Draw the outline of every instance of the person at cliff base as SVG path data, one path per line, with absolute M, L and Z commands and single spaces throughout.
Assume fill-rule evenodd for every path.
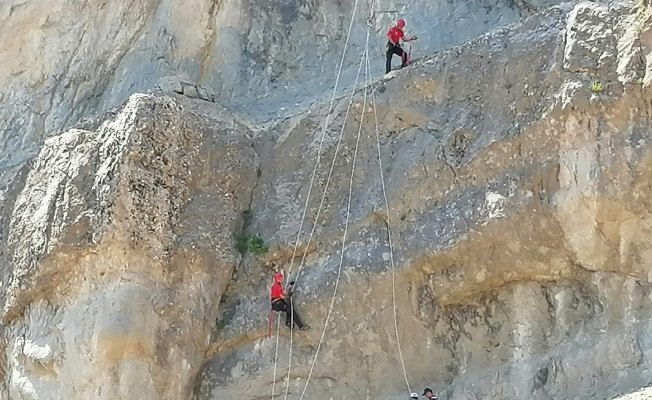
M 387 34 L 388 40 L 386 54 L 386 73 L 391 72 L 391 63 L 393 55 L 395 54 L 400 56 L 402 60 L 401 68 L 407 66 L 408 56 L 401 46 L 401 42 L 410 42 L 416 40 L 417 36 L 413 36 L 409 39 L 406 39 L 403 30 L 405 26 L 405 22 L 403 19 L 399 19 L 394 27 L 390 28 Z
M 423 393 L 422 396 L 424 396 L 428 399 L 435 400 L 437 400 L 437 397 L 430 388 L 425 388 Z
M 284 312 L 286 313 L 286 325 L 289 329 L 291 325 L 291 314 L 293 314 L 294 324 L 301 330 L 306 330 L 310 327 L 303 322 L 294 308 L 291 299 L 292 291 L 290 290 L 288 295 L 285 291 L 282 284 L 284 278 L 282 273 L 276 273 L 273 278 L 274 279 L 274 283 L 271 289 L 271 302 L 272 310 Z M 294 283 L 290 283 L 291 287 Z

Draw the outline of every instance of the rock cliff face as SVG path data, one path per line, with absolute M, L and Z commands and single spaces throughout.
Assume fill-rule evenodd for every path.
M 424 52 L 457 43 L 462 45 L 419 59 L 413 66 L 338 98 L 330 111 L 327 92 L 354 3 L 208 2 L 147 1 L 75 4 L 56 0 L 49 11 L 33 2 L 11 0 L 0 5 L 0 34 L 4 61 L 0 62 L 0 133 L 3 137 L 0 189 L 0 273 L 2 277 L 2 343 L 0 399 L 255 399 L 286 395 L 288 399 L 406 398 L 406 391 L 433 387 L 441 399 L 606 399 L 652 384 L 652 266 L 650 94 L 652 39 L 647 3 L 485 4 L 379 3 L 369 25 L 378 33 L 397 14 L 410 13 Z M 298 282 L 296 301 L 313 330 L 268 336 L 270 270 L 291 267 Z M 345 89 L 355 80 L 369 4 L 358 10 L 343 80 Z M 241 254 L 242 232 L 260 235 L 271 247 L 265 255 Z M 271 103 L 288 116 L 263 127 L 254 122 L 270 119 Z M 308 209 L 295 259 L 292 254 L 307 198 Z M 314 162 L 321 147 L 321 161 L 308 199 Z M 39 49 L 48 48 L 46 62 L 31 65 Z M 406 372 L 400 361 L 395 331 L 394 310 Z M 431 21 L 453 12 L 460 12 L 439 25 Z M 373 75 L 383 64 L 372 52 Z M 381 171 L 390 208 L 386 216 Z M 393 254 L 388 245 L 388 226 L 392 233 Z M 370 46 L 380 50 L 382 34 Z M 333 124 L 322 132 L 327 114 Z M 151 90 L 168 94 L 131 94 Z
M 230 237 L 242 209 L 247 208 L 256 176 L 256 157 L 247 128 L 211 109 L 209 113 L 192 112 L 175 101 L 134 94 L 122 109 L 97 121 L 88 121 L 65 133 L 47 140 L 27 175 L 14 204 L 7 245 L 12 256 L 9 276 L 3 280 L 7 296 L 2 319 L 6 327 L 6 366 L 4 377 L 10 399 L 76 398 L 114 399 L 119 398 L 187 399 L 194 377 L 202 364 L 221 293 L 230 280 L 235 260 Z
M 52 0 L 45 9 L 39 0 L 4 0 L 0 6 L 0 151 L 4 155 L 0 167 L 17 164 L 34 156 L 46 135 L 58 134 L 81 118 L 94 115 L 100 110 L 118 105 L 137 91 L 171 91 L 185 83 L 189 87 L 200 83 L 210 89 L 207 97 L 215 97 L 225 105 L 259 122 L 289 115 L 318 101 L 334 80 L 340 55 L 344 47 L 354 2 L 308 0 L 304 1 L 163 0 L 111 1 L 95 0 L 80 2 Z M 381 73 L 385 28 L 400 15 L 409 15 L 410 29 L 421 38 L 414 55 L 424 55 L 443 47 L 462 43 L 493 28 L 505 25 L 548 5 L 550 0 L 523 1 L 497 0 L 440 2 L 383 0 L 375 3 L 373 22 L 376 33 L 373 50 L 375 74 Z M 371 2 L 358 2 L 348 54 L 360 54 Z M 352 84 L 356 64 L 352 55 L 346 59 L 342 84 Z
M 624 6 L 613 7 L 588 4 L 555 8 L 511 28 L 498 30 L 466 45 L 422 61 L 394 79 L 376 85 L 381 126 L 384 164 L 399 271 L 397 278 L 399 329 L 412 387 L 435 386 L 445 398 L 562 398 L 602 399 L 650 382 L 649 289 L 648 230 L 649 92 L 643 87 L 647 79 L 648 34 L 636 26 L 646 14 Z M 351 164 L 358 121 L 365 117 L 363 140 L 354 181 L 352 217 L 342 279 L 334 312 L 306 394 L 311 398 L 401 398 L 405 386 L 394 337 L 386 228 L 375 146 L 373 116 L 358 97 L 355 101 L 334 173 L 298 290 L 305 310 L 318 330 L 322 328 L 338 265 Z M 317 138 L 310 134 L 324 117 L 323 109 L 278 125 L 273 146 L 262 144 L 263 172 L 254 200 L 256 230 L 278 241 L 281 249 L 267 261 L 288 264 L 285 248 L 293 241 L 308 186 Z M 201 399 L 221 399 L 240 392 L 253 399 L 271 386 L 275 341 L 252 341 L 256 325 L 265 334 L 265 298 L 255 305 L 236 294 L 202 378 Z M 294 340 L 290 394 L 298 399 L 303 391 L 320 333 L 300 333 Z M 325 161 L 317 180 L 322 188 L 336 146 L 337 126 L 326 141 Z M 281 389 L 287 371 L 288 337 L 284 335 L 280 345 Z M 321 197 L 311 202 L 312 216 Z M 345 100 L 336 115 L 344 114 Z

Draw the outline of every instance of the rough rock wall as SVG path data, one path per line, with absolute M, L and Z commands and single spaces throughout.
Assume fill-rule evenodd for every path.
M 2 318 L 5 326 L 7 372 L 3 377 L 10 399 L 175 399 L 188 398 L 209 342 L 221 295 L 229 282 L 237 259 L 232 247 L 232 233 L 240 222 L 240 212 L 248 206 L 256 179 L 256 155 L 250 144 L 250 132 L 217 107 L 195 110 L 171 99 L 134 95 L 124 106 L 96 120 L 85 121 L 73 129 L 47 140 L 31 167 L 13 208 L 7 246 L 12 255 L 10 279 L 3 279 L 6 301 Z
M 169 79 L 205 85 L 226 105 L 256 120 L 266 120 L 290 114 L 299 107 L 306 108 L 332 86 L 348 28 L 354 2 L 316 1 L 266 1 L 204 0 L 196 1 L 162 0 L 112 1 L 94 0 L 83 2 L 51 0 L 46 8 L 38 0 L 4 0 L 0 6 L 0 151 L 5 155 L 0 162 L 0 169 L 35 156 L 45 135 L 57 134 L 80 119 L 121 103 L 133 93 L 161 89 L 170 90 Z M 384 30 L 398 16 L 408 17 L 412 31 L 422 37 L 416 55 L 468 40 L 488 30 L 514 21 L 549 2 L 543 1 L 517 3 L 505 0 L 437 2 L 423 1 L 383 1 L 376 3 L 374 50 L 374 71 L 383 73 Z M 350 43 L 350 54 L 358 54 L 364 42 L 365 21 L 369 16 L 369 3 L 360 1 Z M 352 57 L 347 57 L 342 84 L 353 83 Z
M 35 2 L 11 1 L 0 5 L 2 20 L 17 28 L 37 20 L 45 30 L 70 25 L 71 38 L 95 22 L 102 30 L 88 42 L 84 33 L 75 53 L 48 58 L 62 73 L 52 78 L 46 64 L 31 68 L 26 37 L 37 49 L 52 36 L 2 35 L 24 51 L 14 58 L 2 57 L 3 95 L 17 101 L 15 110 L 3 101 L 0 116 L 14 134 L 4 137 L 6 159 L 0 177 L 0 259 L 3 277 L 3 319 L 0 397 L 11 399 L 190 399 L 258 398 L 270 396 L 275 338 L 267 339 L 269 267 L 288 266 L 326 110 L 323 104 L 256 134 L 224 109 L 205 101 L 135 95 L 119 107 L 38 144 L 41 133 L 50 132 L 155 81 L 193 97 L 218 101 L 235 93 L 215 79 L 216 52 L 247 26 L 247 12 L 271 19 L 249 33 L 273 28 L 293 6 L 278 2 L 247 8 L 241 4 L 168 2 L 86 3 L 79 13 L 57 12 L 58 2 L 39 20 Z M 433 386 L 443 399 L 604 399 L 651 383 L 649 198 L 650 194 L 650 11 L 644 4 L 583 4 L 558 7 L 421 61 L 392 78 L 373 84 L 378 102 L 382 153 L 395 246 L 398 325 L 412 391 Z M 333 315 L 307 392 L 308 398 L 405 398 L 405 388 L 394 335 L 386 227 L 372 113 L 357 93 L 323 211 L 299 281 L 297 300 L 313 329 L 295 335 L 289 398 L 299 399 L 324 323 L 337 273 L 356 123 L 364 116 L 363 135 L 356 168 L 349 239 Z M 338 99 L 306 226 L 310 230 L 348 102 Z M 243 228 L 245 210 L 248 230 L 272 243 L 269 255 L 239 257 L 232 237 Z M 276 393 L 284 390 L 289 342 L 287 331 L 281 330 Z M 497 19 L 480 24 L 476 13 L 460 12 L 480 32 L 519 16 L 487 8 Z M 239 75 L 229 75 L 228 81 L 251 95 L 265 93 L 269 70 L 262 79 L 242 87 Z M 415 24 L 427 22 L 430 4 L 416 3 Z M 257 68 L 291 52 L 280 44 Z M 315 71 L 287 69 L 288 76 L 307 81 Z M 304 18 L 334 4 L 321 3 L 295 18 Z M 453 33 L 448 44 L 464 40 L 472 31 Z M 204 26 L 232 26 L 212 37 Z M 198 18 L 200 26 L 184 23 L 207 11 L 213 21 Z M 157 79 L 180 70 L 189 74 L 182 78 Z M 108 61 L 94 57 L 106 45 Z M 388 21 L 396 15 L 379 13 L 379 20 Z M 242 51 L 238 63 L 255 56 Z
M 496 30 L 470 43 L 423 60 L 392 79 L 375 84 L 381 126 L 384 172 L 389 196 L 397 272 L 399 330 L 410 383 L 414 391 L 433 386 L 443 399 L 603 399 L 652 383 L 650 320 L 650 176 L 649 57 L 652 41 L 645 5 L 583 3 L 553 9 L 512 27 Z M 297 289 L 300 306 L 314 330 L 295 333 L 289 399 L 301 398 L 336 282 L 357 124 L 364 114 L 363 136 L 356 167 L 350 225 L 339 292 L 305 398 L 404 398 L 406 390 L 394 336 L 386 228 L 371 109 L 364 109 L 360 92 L 352 109 L 319 222 Z M 270 276 L 261 279 L 259 263 L 288 268 L 326 112 L 325 108 L 284 121 L 257 144 L 263 161 L 261 178 L 254 197 L 252 230 L 276 243 L 270 256 L 243 263 L 231 288 L 226 310 L 198 387 L 197 400 L 271 396 L 276 337 L 267 340 L 267 298 L 251 294 L 265 292 Z M 348 100 L 343 98 L 336 108 L 313 194 L 303 246 L 324 189 Z M 289 337 L 281 328 L 276 393 L 283 396 L 288 365 Z

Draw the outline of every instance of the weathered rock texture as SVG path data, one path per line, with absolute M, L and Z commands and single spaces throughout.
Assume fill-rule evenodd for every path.
M 107 399 L 148 398 L 173 399 L 188 398 L 194 378 L 202 364 L 221 294 L 229 282 L 235 262 L 231 234 L 250 200 L 250 189 L 256 181 L 256 158 L 247 128 L 214 110 L 201 116 L 172 100 L 133 95 L 125 106 L 101 120 L 86 122 L 61 135 L 48 139 L 34 162 L 15 203 L 9 231 L 8 247 L 12 255 L 10 280 L 5 280 L 6 300 L 3 317 L 7 330 L 7 369 L 4 376 L 10 399 Z
M 316 1 L 150 0 L 85 1 L 49 0 L 47 8 L 38 0 L 4 0 L 0 5 L 0 149 L 3 155 L 0 167 L 19 163 L 37 153 L 45 135 L 57 134 L 83 117 L 95 114 L 99 110 L 120 104 L 136 91 L 170 90 L 184 82 L 188 88 L 201 84 L 227 106 L 260 121 L 287 115 L 320 99 L 333 82 L 344 46 L 354 2 Z M 410 30 L 421 38 L 415 56 L 429 53 L 444 46 L 459 44 L 493 28 L 507 24 L 549 4 L 549 0 L 514 2 L 510 0 L 457 1 L 447 2 L 381 0 L 374 5 L 374 70 L 376 74 L 384 73 L 382 60 L 386 29 L 399 16 L 409 17 Z M 360 54 L 364 41 L 365 24 L 370 15 L 369 2 L 359 2 L 348 50 L 351 55 Z M 342 84 L 352 84 L 356 63 L 353 56 L 346 59 Z
M 649 315 L 651 310 L 649 209 L 650 149 L 649 89 L 640 85 L 650 79 L 645 62 L 650 50 L 650 35 L 637 8 L 586 3 L 553 9 L 516 26 L 495 31 L 468 44 L 424 60 L 391 80 L 376 85 L 385 172 L 397 262 L 398 316 L 407 371 L 414 391 L 433 385 L 445 399 L 516 398 L 545 399 L 603 399 L 652 382 Z M 386 229 L 371 108 L 362 109 L 362 96 L 356 97 L 313 242 L 299 281 L 298 297 L 315 331 L 295 335 L 289 398 L 300 398 L 323 325 L 337 271 L 357 122 L 364 116 L 363 135 L 354 182 L 351 222 L 342 278 L 332 320 L 304 398 L 405 398 L 405 386 L 394 337 Z M 262 175 L 254 199 L 253 229 L 276 241 L 280 248 L 264 262 L 288 265 L 308 187 L 325 109 L 279 123 L 267 143 L 261 137 Z M 228 300 L 229 308 L 202 376 L 198 399 L 253 398 L 271 394 L 275 340 L 260 340 L 266 333 L 266 298 L 252 303 L 249 290 Z M 309 233 L 335 150 L 347 99 L 338 106 L 328 138 L 308 221 Z M 289 345 L 286 331 L 282 332 L 276 389 L 283 394 Z M 241 282 L 242 287 L 255 285 L 256 275 Z
M 47 10 L 33 2 L 11 0 L 0 5 L 0 129 L 3 159 L 0 176 L 0 261 L 4 358 L 0 357 L 0 399 L 257 399 L 271 397 L 276 336 L 267 339 L 269 269 L 289 267 L 327 110 L 327 81 L 332 79 L 352 3 L 116 1 L 78 4 L 54 0 Z M 464 45 L 421 59 L 407 70 L 369 85 L 377 101 L 382 158 L 394 247 L 398 327 L 411 390 L 433 387 L 443 399 L 604 399 L 652 384 L 652 252 L 650 212 L 652 197 L 652 132 L 650 128 L 652 35 L 647 4 L 584 3 L 555 6 L 515 24 L 494 30 Z M 297 301 L 313 330 L 295 333 L 288 399 L 325 399 L 354 398 L 405 399 L 406 389 L 394 334 L 391 271 L 373 111 L 359 90 L 347 115 L 348 97 L 335 102 L 293 272 L 297 272 L 305 248 L 307 255 L 298 278 Z M 377 33 L 395 16 L 410 13 L 425 50 L 462 42 L 550 4 L 511 3 L 435 5 L 417 1 L 408 6 L 380 3 L 371 25 Z M 307 379 L 336 282 L 359 121 L 363 121 L 342 275 L 332 315 L 308 387 Z M 311 96 L 324 101 L 267 128 L 254 128 L 215 103 L 229 99 L 232 110 L 257 101 L 248 118 L 262 118 L 272 105 L 308 107 Z M 369 5 L 361 5 L 343 83 L 353 81 Z M 269 254 L 240 256 L 235 239 L 243 229 L 271 243 Z M 288 370 L 289 334 L 281 328 L 275 394 L 283 396 Z M 42 141 L 43 136 L 129 97 L 123 104 Z M 314 221 L 335 151 L 338 155 L 319 219 Z M 44 46 L 52 53 L 34 66 L 33 59 Z M 137 90 L 160 90 L 170 96 L 130 94 Z M 290 80 L 305 89 L 296 99 Z M 314 225 L 316 232 L 310 247 L 304 242 Z M 432 23 L 459 8 L 459 16 Z M 281 97 L 260 99 L 273 91 Z

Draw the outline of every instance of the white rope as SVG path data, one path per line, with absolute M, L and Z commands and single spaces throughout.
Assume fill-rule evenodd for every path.
M 409 394 L 411 391 L 401 347 L 398 327 L 396 297 L 395 272 L 395 265 L 393 251 L 393 246 L 391 232 L 390 214 L 385 182 L 384 177 L 379 135 L 379 127 L 376 104 L 375 93 L 372 85 L 371 90 L 371 102 L 373 106 L 375 125 L 375 132 L 378 155 L 380 176 L 383 196 L 386 210 L 386 221 L 390 254 L 391 271 L 392 281 L 392 298 L 393 308 L 394 326 L 399 356 L 406 384 Z M 367 68 L 370 73 L 369 58 L 367 58 Z
M 315 232 L 317 224 L 323 205 L 327 190 L 329 186 L 346 122 L 357 84 L 363 60 L 366 64 L 365 75 L 364 105 L 356 145 L 349 189 L 349 195 L 345 229 L 342 242 L 342 251 L 336 284 L 324 327 L 308 377 L 301 396 L 302 400 L 309 383 L 331 314 L 336 296 L 340 278 L 349 218 L 353 177 L 357 155 L 360 135 L 366 111 L 367 91 L 370 82 L 371 72 L 368 47 L 370 28 L 368 24 L 364 55 L 360 64 L 340 134 L 338 142 L 322 197 L 306 247 L 297 274 L 295 285 L 305 261 L 310 244 Z M 359 0 L 356 0 L 350 22 L 328 110 L 322 130 L 317 155 L 310 182 L 299 227 L 287 276 L 291 275 L 311 195 L 317 170 L 321 160 L 321 153 L 341 75 L 352 28 Z M 379 137 L 379 128 L 374 89 L 371 86 L 371 95 L 373 105 L 380 174 L 386 210 L 387 220 L 388 239 L 390 250 L 390 257 L 392 272 L 392 294 L 394 321 L 394 325 L 399 355 L 408 392 L 411 392 L 401 348 L 398 328 L 395 283 L 395 267 L 391 235 L 389 207 L 384 179 Z M 288 398 L 292 362 L 294 315 L 293 309 L 294 305 L 290 302 L 291 319 L 290 332 L 290 349 L 288 359 L 288 372 L 284 400 Z M 277 323 L 277 334 L 274 364 L 274 378 L 272 388 L 272 400 L 274 396 L 278 355 L 278 347 L 280 328 L 280 317 Z M 435 23 L 451 16 L 473 0 L 467 0 L 466 2 L 445 16 L 435 20 Z M 371 13 L 373 19 L 375 2 L 372 0 Z
M 295 281 L 295 287 L 304 264 L 309 246 L 316 230 L 317 224 L 326 196 L 327 191 L 329 187 L 332 176 L 344 133 L 348 116 L 353 100 L 355 94 L 355 90 L 357 86 L 364 61 L 364 57 L 362 57 L 359 66 L 353 88 L 350 95 L 341 130 L 340 131 L 335 151 L 320 203 L 310 235 L 299 267 Z M 292 312 L 290 331 L 290 343 L 292 343 L 294 320 L 294 315 Z M 293 350 L 292 347 L 290 347 L 290 358 Z M 289 382 L 286 388 L 286 394 L 289 387 Z M 290 374 L 290 367 L 288 370 L 288 378 Z
M 356 0 L 354 6 L 339 66 L 328 110 L 323 128 L 321 134 L 320 143 L 317 152 L 317 158 L 313 170 L 299 228 L 297 233 L 290 265 L 287 275 L 291 274 L 294 263 L 302 229 L 307 211 L 316 174 L 321 158 L 321 152 L 328 125 L 340 78 L 352 29 L 359 0 Z M 291 317 L 290 334 L 290 349 L 288 359 L 288 372 L 284 400 L 287 400 L 289 390 L 292 359 L 294 318 L 293 305 L 290 300 Z M 318 218 L 317 216 L 313 224 L 316 225 Z M 306 253 L 309 246 L 309 241 L 306 247 Z M 299 272 L 296 277 L 298 281 Z M 305 252 L 303 258 L 305 260 Z
M 328 110 L 322 130 L 316 160 L 311 177 L 308 191 L 287 276 L 291 275 L 293 267 L 314 184 L 317 170 L 321 160 L 321 153 L 338 87 L 355 16 L 359 0 L 356 0 L 350 22 Z M 411 391 L 401 347 L 398 326 L 396 295 L 395 265 L 391 232 L 390 214 L 385 182 L 384 178 L 379 136 L 379 127 L 374 88 L 371 86 L 371 100 L 373 104 L 377 147 L 382 190 L 385 203 L 387 224 L 388 240 L 392 273 L 392 296 L 394 323 L 394 327 L 399 355 L 408 392 Z M 364 105 L 356 145 L 349 189 L 349 195 L 345 228 L 342 243 L 342 253 L 333 295 L 322 333 L 301 397 L 303 399 L 308 386 L 321 347 L 334 305 L 340 279 L 349 220 L 353 178 L 360 136 L 366 111 L 367 93 L 367 87 L 365 87 L 364 96 Z M 362 64 L 362 60 L 352 90 L 351 97 L 345 115 L 344 120 L 331 166 L 313 225 L 300 263 L 295 282 L 297 282 L 304 264 L 323 206 L 327 191 L 329 187 L 348 115 L 358 81 Z M 289 391 L 293 346 L 294 306 L 291 302 L 290 349 L 288 359 L 288 372 L 284 399 L 287 400 Z M 368 24 L 367 34 L 363 59 L 365 63 L 365 86 L 370 86 L 371 76 L 370 60 L 368 48 L 370 29 Z M 461 5 L 443 17 L 436 19 L 433 23 L 438 23 L 461 9 L 473 0 L 468 0 Z M 272 400 L 274 395 L 274 387 L 277 364 L 278 344 L 278 328 L 274 372 L 274 382 L 272 390 Z M 371 12 L 372 18 L 374 13 L 374 1 L 372 1 Z M 277 327 L 280 328 L 280 318 Z
M 356 0 L 351 18 L 349 27 L 343 50 L 342 55 L 337 74 L 334 87 L 324 125 L 322 129 L 319 147 L 318 146 L 317 157 L 313 170 L 302 216 L 294 247 L 290 266 L 288 276 L 291 274 L 302 229 L 307 211 L 317 169 L 321 159 L 321 151 L 329 122 L 331 113 L 340 79 L 347 48 L 359 0 Z
M 355 147 L 349 184 L 348 199 L 345 224 L 342 239 L 342 244 L 339 265 L 333 293 L 322 332 L 316 350 L 302 393 L 299 400 L 303 399 L 310 381 L 321 348 L 334 306 L 336 298 L 342 271 L 350 216 L 353 182 L 361 134 L 365 115 L 367 100 L 367 89 L 365 86 L 363 98 L 363 104 L 359 128 L 358 130 Z M 368 46 L 370 33 L 368 29 L 367 32 L 365 50 L 360 63 L 361 68 L 368 55 Z M 365 81 L 368 80 L 367 68 L 365 70 Z
M 271 400 L 274 400 L 275 392 L 276 375 L 277 371 L 278 351 L 279 344 L 280 326 L 281 319 L 279 314 L 277 319 L 276 342 L 275 350 L 273 375 L 272 390 Z M 273 310 L 272 313 L 274 312 Z

